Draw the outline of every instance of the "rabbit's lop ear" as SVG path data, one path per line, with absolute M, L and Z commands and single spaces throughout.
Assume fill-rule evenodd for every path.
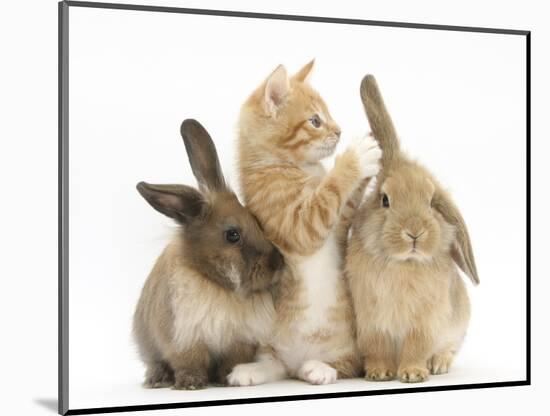
M 183 185 L 155 185 L 141 182 L 136 185 L 138 191 L 149 203 L 153 208 L 165 215 L 183 224 L 187 223 L 191 220 L 200 216 L 204 211 L 207 205 L 202 195 L 196 189 Z
M 220 191 L 225 190 L 226 186 L 220 165 L 215 145 L 207 131 L 198 121 L 191 119 L 183 120 L 181 127 L 181 132 L 192 170 L 201 190 Z
M 399 149 L 399 140 L 391 118 L 387 110 L 376 80 L 373 75 L 366 75 L 361 82 L 360 93 L 364 108 L 366 114 L 375 139 L 378 141 L 383 153 L 382 158 L 382 167 L 386 166 L 398 155 Z
M 432 205 L 443 217 L 447 222 L 455 227 L 455 240 L 451 248 L 451 256 L 460 269 L 466 274 L 475 285 L 480 283 L 477 271 L 475 260 L 469 235 L 466 225 L 463 218 L 458 209 L 448 197 L 440 192 L 435 192 L 432 202 Z

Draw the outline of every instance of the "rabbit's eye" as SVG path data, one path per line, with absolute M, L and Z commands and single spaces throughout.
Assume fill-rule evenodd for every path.
M 238 231 L 234 229 L 230 229 L 226 231 L 225 234 L 226 241 L 232 244 L 234 244 L 240 241 L 240 235 Z
M 382 204 L 385 208 L 389 208 L 390 205 L 388 196 L 386 195 L 388 194 L 383 194 L 382 200 Z
M 316 114 L 309 118 L 310 123 L 316 128 L 319 128 L 321 125 L 321 121 L 320 117 Z

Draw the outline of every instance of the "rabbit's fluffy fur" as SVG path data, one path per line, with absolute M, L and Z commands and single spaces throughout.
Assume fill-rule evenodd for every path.
M 277 270 L 283 266 L 282 255 L 264 236 L 254 217 L 239 202 L 235 194 L 228 189 L 221 172 L 214 144 L 205 129 L 195 120 L 186 120 L 182 125 L 182 133 L 191 165 L 201 191 L 182 185 L 162 185 L 138 184 L 138 191 L 155 209 L 177 221 L 182 227 L 157 261 L 144 286 L 134 317 L 134 333 L 141 356 L 147 367 L 145 387 L 159 387 L 172 386 L 179 389 L 203 388 L 209 381 L 225 385 L 227 375 L 236 364 L 250 361 L 254 358 L 258 343 L 265 343 L 275 316 L 271 289 L 277 278 Z
M 389 380 L 397 376 L 402 382 L 417 382 L 426 380 L 429 373 L 440 374 L 447 372 L 466 332 L 470 314 L 469 302 L 465 286 L 458 273 L 457 264 L 477 284 L 478 278 L 467 229 L 458 210 L 436 180 L 424 167 L 408 158 L 400 151 L 398 139 L 374 78 L 368 75 L 363 81 L 361 89 L 362 98 L 371 127 L 383 151 L 381 171 L 378 176 L 376 188 L 361 207 L 354 221 L 346 259 L 346 273 L 353 299 L 357 328 L 357 343 L 362 356 L 367 380 Z

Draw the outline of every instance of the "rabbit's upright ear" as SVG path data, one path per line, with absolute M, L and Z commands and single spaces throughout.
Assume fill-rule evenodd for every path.
M 183 120 L 181 127 L 181 132 L 192 170 L 198 182 L 200 190 L 221 191 L 227 189 L 220 165 L 215 145 L 205 128 L 197 121 L 191 119 Z
M 463 218 L 458 209 L 448 196 L 441 192 L 435 192 L 432 202 L 432 207 L 439 212 L 447 222 L 455 227 L 456 233 L 455 240 L 451 248 L 451 256 L 460 269 L 468 276 L 475 285 L 480 283 L 477 271 L 475 260 L 469 235 L 466 225 Z
M 149 203 L 153 208 L 167 216 L 183 224 L 187 223 L 193 219 L 197 218 L 204 213 L 207 206 L 208 206 L 202 195 L 196 189 L 183 185 L 155 185 L 142 182 L 137 184 L 137 190 Z
M 372 75 L 366 75 L 361 82 L 360 92 L 365 112 L 374 136 L 378 142 L 382 150 L 382 167 L 386 167 L 399 153 L 399 140 L 391 118 L 388 112 L 374 76 Z

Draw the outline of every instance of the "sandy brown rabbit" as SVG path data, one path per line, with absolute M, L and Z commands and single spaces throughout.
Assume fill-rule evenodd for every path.
M 420 164 L 411 160 L 401 151 L 395 130 L 373 76 L 367 75 L 361 83 L 361 95 L 370 126 L 383 151 L 381 169 L 374 192 L 367 198 L 354 221 L 346 259 L 346 273 L 353 298 L 356 317 L 358 345 L 364 361 L 364 369 L 368 380 L 389 380 L 397 376 L 401 382 L 422 382 L 430 375 L 446 373 L 463 340 L 470 318 L 470 307 L 466 288 L 459 275 L 458 266 L 477 285 L 479 281 L 468 232 L 460 212 L 435 178 Z
M 270 331 L 274 313 L 271 289 L 277 278 L 277 272 L 283 265 L 282 255 L 264 236 L 255 218 L 239 202 L 235 194 L 228 188 L 223 177 L 214 144 L 205 129 L 196 120 L 184 120 L 181 130 L 193 172 L 198 182 L 200 191 L 186 185 L 152 185 L 142 182 L 137 185 L 138 191 L 156 210 L 174 219 L 182 227 L 158 259 L 145 284 L 134 315 L 134 333 L 141 357 L 146 366 L 145 386 L 151 388 L 172 386 L 177 389 L 203 388 L 209 381 L 225 384 L 227 375 L 236 364 L 252 361 L 259 341 L 264 342 Z

